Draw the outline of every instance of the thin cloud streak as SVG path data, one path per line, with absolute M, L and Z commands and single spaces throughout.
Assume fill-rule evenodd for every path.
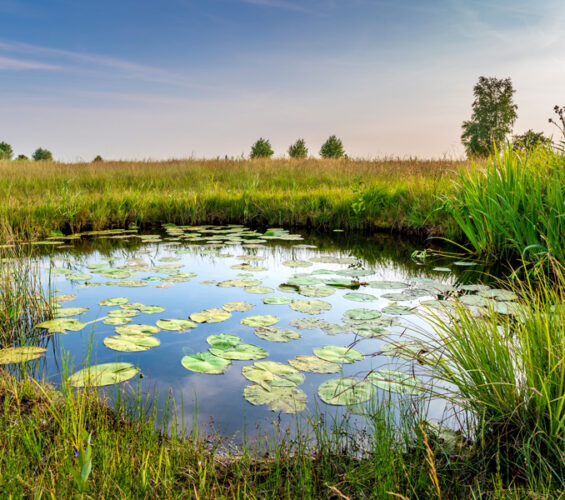
M 0 56 L 0 70 L 14 70 L 18 71 L 25 70 L 49 70 L 53 71 L 62 69 L 60 68 L 62 67 L 49 64 L 46 64 L 34 61 L 25 60 L 9 58 L 4 57 Z

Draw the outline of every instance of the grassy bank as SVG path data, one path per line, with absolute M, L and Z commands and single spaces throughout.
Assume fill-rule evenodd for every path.
M 180 224 L 219 223 L 237 223 L 268 226 L 307 227 L 318 229 L 382 229 L 424 233 L 434 232 L 445 233 L 449 227 L 449 221 L 435 210 L 440 206 L 438 196 L 451 192 L 452 181 L 457 173 L 470 165 L 466 162 L 436 161 L 259 160 L 245 161 L 184 160 L 163 162 L 114 162 L 77 164 L 0 162 L 0 219 L 7 220 L 16 232 L 26 232 L 40 236 L 50 230 L 80 231 L 89 228 L 127 227 L 131 222 L 147 225 L 169 222 Z

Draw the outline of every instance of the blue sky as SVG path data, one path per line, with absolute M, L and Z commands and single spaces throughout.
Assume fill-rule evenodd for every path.
M 317 153 L 322 142 L 332 133 L 341 137 L 349 155 L 361 157 L 401 156 L 458 157 L 464 153 L 459 140 L 462 121 L 470 117 L 473 87 L 479 76 L 512 77 L 519 117 L 514 131 L 532 129 L 553 132 L 547 121 L 555 104 L 565 105 L 565 2 L 561 0 L 298 0 L 0 0 L 0 139 L 11 143 L 17 153 L 30 154 L 38 146 L 49 148 L 62 161 L 89 160 L 97 154 L 114 159 L 202 157 L 248 154 L 252 142 L 260 136 L 269 138 L 277 155 L 283 155 L 295 138 L 304 137 L 312 153 Z

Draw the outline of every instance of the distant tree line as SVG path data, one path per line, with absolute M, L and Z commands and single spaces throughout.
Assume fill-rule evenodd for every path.
M 322 146 L 319 153 L 324 159 L 338 159 L 347 157 L 341 140 L 335 135 L 331 135 Z M 274 153 L 269 140 L 260 137 L 252 146 L 250 156 L 251 159 L 262 158 L 270 158 Z M 309 150 L 304 139 L 299 138 L 294 144 L 290 145 L 287 152 L 291 158 L 298 159 L 302 159 L 307 158 Z
M 32 155 L 32 159 L 35 161 L 53 161 L 52 153 L 48 150 L 43 148 L 37 148 Z M 10 144 L 3 141 L 0 144 L 0 160 L 12 160 L 14 154 L 13 149 Z M 29 158 L 25 154 L 20 154 L 13 160 L 18 161 L 29 161 Z

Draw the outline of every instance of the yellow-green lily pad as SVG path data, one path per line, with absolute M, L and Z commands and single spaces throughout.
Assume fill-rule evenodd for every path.
M 325 311 L 329 311 L 332 307 L 330 303 L 324 301 L 313 299 L 315 300 L 295 300 L 289 305 L 293 310 L 304 313 L 315 315 L 320 314 Z
M 352 378 L 341 378 L 328 380 L 321 384 L 318 390 L 319 397 L 327 404 L 332 405 L 352 405 L 361 403 L 367 401 L 372 398 L 375 392 L 374 387 L 370 382 L 364 381 L 358 381 Z
M 0 364 L 8 364 L 25 362 L 40 358 L 40 357 L 48 350 L 42 347 L 32 346 L 23 346 L 19 347 L 12 347 L 0 349 Z
M 207 309 L 200 312 L 194 313 L 190 315 L 190 319 L 198 323 L 216 323 L 225 321 L 231 317 L 231 313 L 223 309 L 215 308 L 210 308 L 212 309 Z
M 149 349 L 160 345 L 160 341 L 155 337 L 144 335 L 117 335 L 113 336 L 107 337 L 104 340 L 104 344 L 108 347 L 113 350 L 124 352 L 139 352 L 149 350 Z
M 364 358 L 363 354 L 353 348 L 342 346 L 328 345 L 321 348 L 317 348 L 313 349 L 314 354 L 321 359 L 331 362 L 340 364 L 345 363 L 353 363 L 356 361 L 362 361 Z
M 107 363 L 91 366 L 83 369 L 75 373 L 67 379 L 70 384 L 76 387 L 93 386 L 103 386 L 117 384 L 130 379 L 139 373 L 140 370 L 130 363 L 119 362 L 117 363 Z
M 232 361 L 218 357 L 208 352 L 201 352 L 194 355 L 186 355 L 180 360 L 183 367 L 194 372 L 210 374 L 222 374 L 231 364 Z
M 241 324 L 253 327 L 270 326 L 275 324 L 279 321 L 278 317 L 270 315 L 257 315 L 255 316 L 250 316 L 245 318 L 241 320 Z

